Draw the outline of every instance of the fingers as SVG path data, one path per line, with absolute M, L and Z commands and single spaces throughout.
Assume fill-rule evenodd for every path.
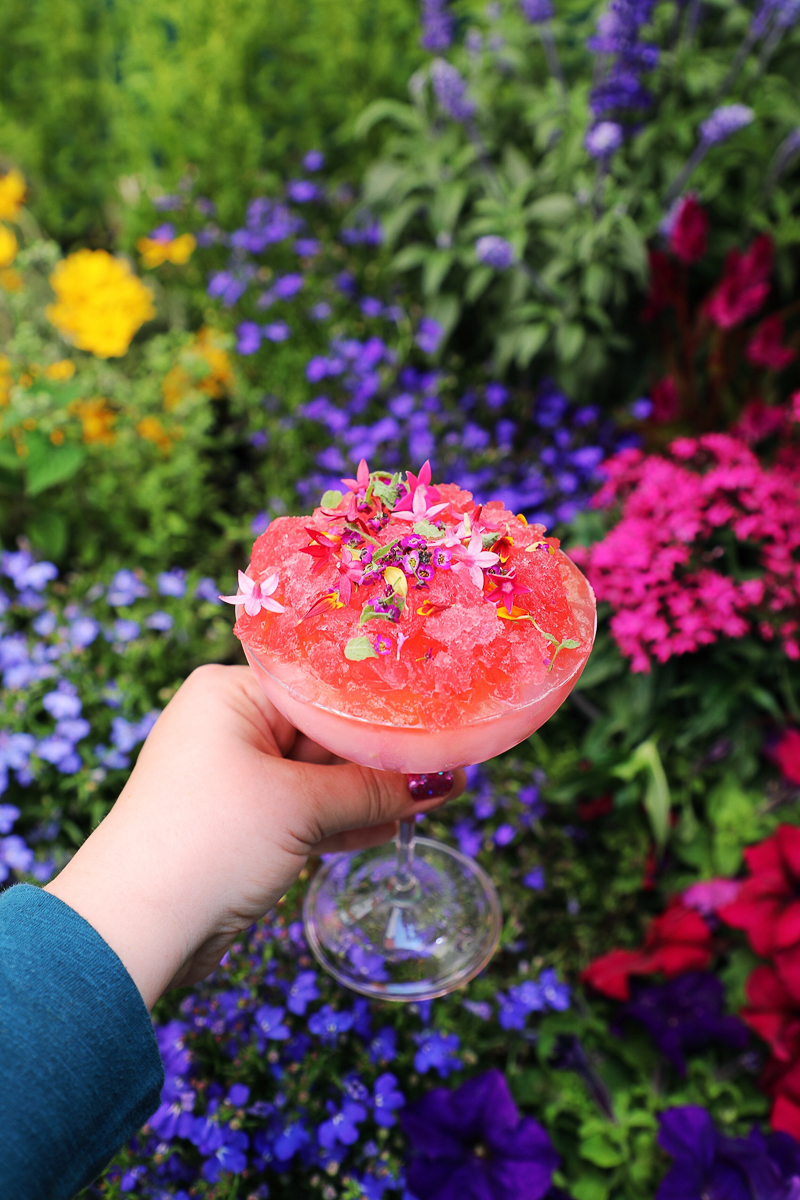
M 397 773 L 374 770 L 352 764 L 330 766 L 296 762 L 285 766 L 292 771 L 297 804 L 295 811 L 298 821 L 297 834 L 310 849 L 336 834 L 389 824 L 435 808 L 464 790 L 466 780 L 463 770 L 429 776 L 430 786 L 415 791 L 432 793 L 415 800 L 409 788 L 409 777 Z
M 372 827 L 348 831 L 330 836 L 320 844 L 314 847 L 314 854 L 323 854 L 345 852 L 367 849 L 393 840 L 397 834 L 397 822 L 391 822 Z

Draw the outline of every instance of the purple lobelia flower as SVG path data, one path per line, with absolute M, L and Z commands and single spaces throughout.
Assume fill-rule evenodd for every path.
M 559 1160 L 547 1133 L 533 1118 L 520 1116 L 501 1072 L 492 1070 L 471 1079 L 455 1090 L 435 1088 L 403 1111 L 400 1122 L 408 1138 L 413 1155 L 407 1170 L 408 1189 L 420 1200 L 500 1200 L 540 1200 L 547 1192 Z
M 794 1181 L 800 1172 L 800 1146 L 786 1134 L 773 1134 L 766 1138 L 755 1127 L 747 1138 L 725 1138 L 718 1133 L 708 1112 L 700 1106 L 684 1106 L 667 1110 L 661 1114 L 658 1142 L 674 1160 L 658 1190 L 656 1200 L 753 1200 L 790 1200 L 793 1194 Z
M 307 152 L 303 159 L 303 165 L 306 171 L 313 173 L 319 170 L 324 166 L 325 160 L 323 153 L 315 149 Z
M 510 267 L 515 259 L 515 252 L 510 242 L 498 235 L 487 235 L 477 239 L 475 246 L 476 259 L 483 264 L 498 270 L 504 270 Z
M 427 1030 L 413 1036 L 418 1048 L 414 1058 L 414 1067 L 421 1075 L 434 1068 L 441 1078 L 446 1078 L 451 1072 L 460 1068 L 462 1064 L 456 1052 L 459 1048 L 460 1040 L 457 1034 L 446 1035 L 434 1030 Z
M 738 1019 L 723 1014 L 724 990 L 722 982 L 714 975 L 704 972 L 689 972 L 661 985 L 640 985 L 635 989 L 632 1001 L 625 1005 L 623 1011 L 643 1024 L 660 1050 L 683 1076 L 686 1072 L 684 1052 L 704 1047 L 711 1041 L 720 1041 L 737 1048 L 744 1047 L 748 1038 L 747 1028 Z
M 358 1140 L 359 1132 L 357 1126 L 367 1118 L 367 1110 L 362 1104 L 349 1100 L 345 1100 L 340 1110 L 333 1110 L 329 1118 L 319 1126 L 317 1133 L 320 1144 L 327 1150 L 333 1150 L 337 1142 L 347 1146 L 352 1145 Z
M 752 109 L 745 105 L 738 103 L 720 106 L 714 110 L 706 120 L 701 123 L 700 130 L 700 141 L 703 146 L 710 147 L 718 144 L 726 140 L 740 129 L 750 124 L 754 119 L 754 113 Z
M 373 1102 L 374 1108 L 373 1116 L 376 1124 L 385 1128 L 393 1126 L 397 1121 L 393 1111 L 405 1105 L 405 1097 L 399 1089 L 397 1077 L 392 1072 L 387 1072 L 380 1075 L 375 1081 Z
M 477 107 L 475 101 L 468 95 L 466 82 L 455 67 L 444 59 L 438 58 L 431 63 L 430 76 L 435 97 L 445 113 L 458 122 L 466 122 L 472 117 Z
M 442 326 L 432 318 L 426 316 L 421 319 L 416 336 L 416 343 L 425 354 L 434 354 L 438 349 L 444 333 Z
M 319 992 L 317 986 L 317 976 L 315 971 L 307 970 L 299 973 L 295 978 L 290 987 L 287 999 L 287 1007 L 289 1011 L 297 1015 L 304 1015 L 309 1003 L 319 998 Z
M 451 44 L 453 35 L 454 21 L 452 15 L 448 9 L 448 0 L 422 0 L 421 9 L 422 34 L 421 43 L 424 48 L 433 52 L 441 52 L 447 49 Z

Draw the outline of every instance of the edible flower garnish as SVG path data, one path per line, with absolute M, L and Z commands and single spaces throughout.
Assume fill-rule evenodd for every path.
M 483 550 L 481 533 L 476 530 L 471 535 L 468 546 L 459 545 L 453 553 L 457 560 L 452 563 L 452 571 L 466 569 L 472 581 L 479 589 L 483 590 L 483 570 L 499 562 L 499 555 L 493 552 Z
M 414 492 L 410 510 L 395 509 L 392 515 L 398 519 L 411 522 L 430 520 L 448 507 L 448 503 L 428 503 L 428 489 L 423 485 L 419 485 Z
M 321 572 L 332 559 L 333 552 L 337 549 L 342 540 L 340 536 L 327 534 L 306 525 L 305 530 L 313 540 L 313 544 L 300 550 L 315 559 L 312 570 L 314 574 Z
M 261 582 L 253 580 L 240 570 L 238 574 L 239 592 L 234 596 L 220 596 L 219 599 L 227 603 L 243 606 L 248 616 L 257 616 L 262 609 L 277 613 L 282 613 L 286 610 L 281 603 L 271 598 L 279 584 L 279 576 L 277 572 Z
M 352 492 L 366 494 L 370 481 L 370 472 L 366 460 L 362 458 L 359 463 L 356 478 L 344 478 L 340 481 Z
M 517 581 L 516 572 L 512 570 L 506 575 L 498 575 L 487 573 L 486 579 L 491 589 L 486 593 L 487 599 L 499 606 L 503 604 L 509 617 L 513 613 L 515 596 L 529 594 L 531 590 Z

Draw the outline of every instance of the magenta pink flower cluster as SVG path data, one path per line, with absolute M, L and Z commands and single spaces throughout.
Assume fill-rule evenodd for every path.
M 800 566 L 793 557 L 800 544 L 800 471 L 788 461 L 765 467 L 741 439 L 725 434 L 710 434 L 675 440 L 663 456 L 627 449 L 606 462 L 607 480 L 593 503 L 601 507 L 621 506 L 621 519 L 601 543 L 571 553 L 587 572 L 599 600 L 611 604 L 611 629 L 622 652 L 631 658 L 633 671 L 650 671 L 652 659 L 662 663 L 674 655 L 692 652 L 723 637 L 740 638 L 755 630 L 767 640 L 778 638 L 789 658 L 800 659 Z

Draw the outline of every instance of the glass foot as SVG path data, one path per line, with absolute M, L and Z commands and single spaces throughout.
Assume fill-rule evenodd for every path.
M 465 984 L 487 965 L 497 945 L 501 926 L 500 902 L 494 885 L 480 866 L 457 851 L 427 838 L 414 838 L 412 871 L 405 877 L 398 873 L 398 858 L 393 844 L 334 856 L 319 868 L 308 890 L 304 906 L 305 931 L 312 950 L 321 965 L 344 986 L 371 997 L 397 1001 L 425 1000 L 441 996 Z

